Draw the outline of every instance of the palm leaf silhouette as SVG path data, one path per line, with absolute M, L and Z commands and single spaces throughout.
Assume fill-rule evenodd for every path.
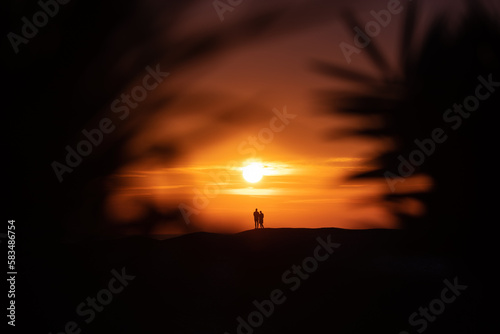
M 295 6 L 290 10 L 283 6 L 271 6 L 259 11 L 252 11 L 239 21 L 230 20 L 186 34 L 181 38 L 174 33 L 181 22 L 193 15 L 190 11 L 200 0 L 149 2 L 132 0 L 101 3 L 93 0 L 72 3 L 60 8 L 59 14 L 15 55 L 9 49 L 9 66 L 5 66 L 5 78 L 8 83 L 7 94 L 8 125 L 6 137 L 18 139 L 13 143 L 11 156 L 21 167 L 9 166 L 8 175 L 24 175 L 21 179 L 14 180 L 11 188 L 16 190 L 17 205 L 28 206 L 31 210 L 19 210 L 32 225 L 35 235 L 61 236 L 69 234 L 82 237 L 115 232 L 104 214 L 105 200 L 109 194 L 109 177 L 123 166 L 149 158 L 158 160 L 165 166 L 180 155 L 180 147 L 191 138 L 173 138 L 168 141 L 153 143 L 142 151 L 132 155 L 124 153 L 128 143 L 142 130 L 155 114 L 162 112 L 167 117 L 176 116 L 172 106 L 185 97 L 187 87 L 178 86 L 163 90 L 160 96 L 124 122 L 70 175 L 59 185 L 50 166 L 52 161 L 64 159 L 64 147 L 79 142 L 83 128 L 91 128 L 106 115 L 111 102 L 144 75 L 145 67 L 159 65 L 162 70 L 182 73 L 185 69 L 203 65 L 212 57 L 218 56 L 234 47 L 262 38 L 271 38 L 299 30 L 325 20 L 327 15 L 303 16 L 301 10 L 315 6 Z M 256 104 L 252 101 L 243 101 L 224 107 L 192 135 L 192 137 L 212 131 L 223 123 L 242 124 Z M 162 218 L 181 227 L 187 228 L 176 206 L 162 213 L 147 205 L 146 223 L 135 222 L 138 233 L 149 233 Z M 23 8 L 10 3 L 10 31 L 19 31 L 17 17 L 39 10 L 37 3 L 33 2 Z M 39 217 L 51 217 L 47 224 L 38 224 Z M 214 95 L 211 101 L 220 101 L 227 97 Z M 217 21 L 215 10 L 212 17 Z
M 417 148 L 415 141 L 430 137 L 434 128 L 442 128 L 448 137 L 444 143 L 436 145 L 435 152 L 426 157 L 424 163 L 416 167 L 413 176 L 424 175 L 431 178 L 433 185 L 431 191 L 387 191 L 382 200 L 391 203 L 401 203 L 408 199 L 419 201 L 425 205 L 425 215 L 416 218 L 401 211 L 395 205 L 394 213 L 399 219 L 402 227 L 427 233 L 437 240 L 442 240 L 443 236 L 452 234 L 463 239 L 472 227 L 476 228 L 477 202 L 487 194 L 477 186 L 484 181 L 484 158 L 477 153 L 492 143 L 485 130 L 492 124 L 487 120 L 500 105 L 498 94 L 490 96 L 455 132 L 443 119 L 444 112 L 456 103 L 462 103 L 467 96 L 474 95 L 480 75 L 500 79 L 500 26 L 497 19 L 479 4 L 468 1 L 468 11 L 458 25 L 452 28 L 445 16 L 436 17 L 417 46 L 416 32 L 417 8 L 414 2 L 409 3 L 401 34 L 400 51 L 397 64 L 390 64 L 375 45 L 377 40 L 361 51 L 377 69 L 379 75 L 371 76 L 344 66 L 317 61 L 313 63 L 313 69 L 331 77 L 358 84 L 359 88 L 348 92 L 328 91 L 319 92 L 319 96 L 330 112 L 379 119 L 382 125 L 345 131 L 343 135 L 366 136 L 370 138 L 389 138 L 393 144 L 374 158 L 375 168 L 369 171 L 352 175 L 353 179 L 371 178 L 384 180 L 387 170 L 397 174 L 400 156 L 406 157 Z M 352 15 L 347 15 L 346 22 L 349 27 L 360 25 Z

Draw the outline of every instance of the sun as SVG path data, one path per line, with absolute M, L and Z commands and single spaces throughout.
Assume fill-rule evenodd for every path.
M 243 176 L 243 177 L 246 181 L 251 183 L 255 183 L 261 180 L 264 174 L 264 167 L 262 164 L 258 163 L 252 163 L 242 168 Z

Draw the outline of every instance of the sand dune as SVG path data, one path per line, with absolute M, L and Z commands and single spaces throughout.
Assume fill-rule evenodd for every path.
M 79 244 L 51 245 L 50 250 L 25 254 L 26 275 L 21 287 L 33 303 L 19 307 L 35 317 L 23 324 L 38 332 L 67 333 L 81 331 L 85 333 L 324 333 L 415 333 L 423 328 L 426 333 L 472 333 L 480 328 L 474 315 L 474 280 L 463 265 L 452 257 L 430 253 L 418 239 L 398 230 L 347 230 L 328 228 L 324 229 L 275 229 L 253 230 L 235 234 L 196 233 L 161 241 L 142 237 L 136 237 Z M 438 309 L 441 294 L 446 285 L 445 280 L 452 283 L 455 278 L 465 288 L 456 299 L 451 291 L 444 294 L 452 303 L 443 303 L 444 310 Z M 438 315 L 429 314 L 431 321 L 418 313 L 409 324 L 409 317 L 421 307 L 428 307 L 430 303 Z

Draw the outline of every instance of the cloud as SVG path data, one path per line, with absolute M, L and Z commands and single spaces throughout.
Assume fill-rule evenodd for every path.
M 365 160 L 364 158 L 354 157 L 334 157 L 327 159 L 326 162 L 338 162 L 342 163 L 353 162 L 357 162 Z

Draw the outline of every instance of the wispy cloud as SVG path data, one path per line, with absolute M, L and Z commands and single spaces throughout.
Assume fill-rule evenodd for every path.
M 358 162 L 365 160 L 364 158 L 354 157 L 331 157 L 326 160 L 326 162 L 331 163 L 329 162 L 339 163 Z
M 283 190 L 282 189 L 270 188 L 254 188 L 246 187 L 248 188 L 227 189 L 223 189 L 222 193 L 234 195 L 240 195 L 261 196 L 268 196 L 277 195 L 283 192 Z

